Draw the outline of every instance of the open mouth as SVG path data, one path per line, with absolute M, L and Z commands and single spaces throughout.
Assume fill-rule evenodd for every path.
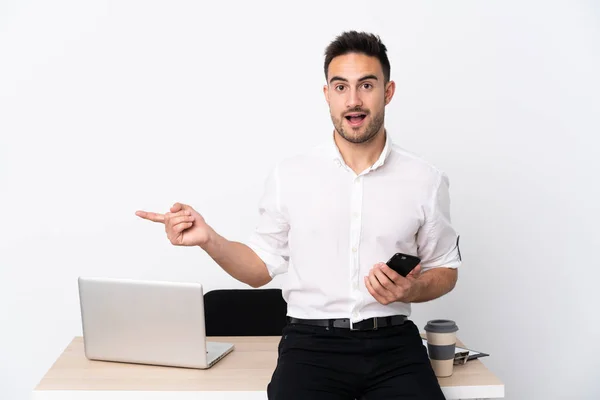
M 366 118 L 367 114 L 363 113 L 350 113 L 345 116 L 345 117 L 349 122 L 351 126 L 357 126 L 361 125 L 365 118 Z

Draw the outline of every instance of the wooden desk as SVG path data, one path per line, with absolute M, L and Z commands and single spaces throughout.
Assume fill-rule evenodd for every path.
M 35 388 L 31 399 L 38 400 L 94 400 L 107 399 L 148 400 L 167 399 L 172 400 L 189 399 L 224 400 L 228 399 L 263 400 L 267 398 L 266 389 L 276 365 L 277 357 L 277 347 L 280 337 L 227 337 L 209 338 L 209 340 L 235 343 L 235 350 L 208 370 L 200 370 L 97 361 L 89 361 L 84 354 L 83 337 L 75 337 Z M 504 396 L 504 385 L 478 360 L 472 360 L 461 366 L 455 366 L 453 377 L 439 379 L 447 399 L 500 398 Z

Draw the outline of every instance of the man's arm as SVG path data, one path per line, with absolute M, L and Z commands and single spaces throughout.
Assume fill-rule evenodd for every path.
M 441 267 L 431 269 L 421 274 L 421 265 L 417 266 L 410 274 L 404 277 L 397 273 L 384 263 L 377 263 L 365 278 L 365 284 L 368 290 L 379 303 L 386 305 L 398 301 L 406 303 L 412 303 L 425 302 L 438 298 L 451 291 L 456 284 L 458 273 L 457 269 Z
M 208 242 L 201 246 L 217 264 L 218 264 L 229 274 L 236 279 L 249 285 L 255 288 L 262 286 L 270 282 L 272 279 L 265 264 L 259 256 L 249 247 L 245 244 L 228 240 L 221 236 L 211 229 Z
M 182 246 L 199 246 L 208 253 L 210 257 L 229 274 L 236 279 L 253 287 L 258 287 L 272 281 L 266 265 L 258 255 L 249 247 L 241 243 L 230 241 L 219 235 L 213 228 L 208 225 L 204 219 L 198 212 L 188 205 L 177 203 L 165 214 L 142 211 L 135 212 L 139 217 L 158 223 L 164 224 L 167 236 L 173 245 Z
M 451 268 L 437 267 L 429 270 L 423 273 L 413 281 L 408 293 L 405 298 L 404 302 L 417 303 L 426 302 L 440 297 L 450 292 L 455 286 L 458 276 L 458 270 L 455 268 Z

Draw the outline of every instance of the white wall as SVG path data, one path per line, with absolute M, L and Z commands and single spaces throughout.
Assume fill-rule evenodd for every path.
M 421 327 L 432 317 L 453 317 L 460 325 L 460 337 L 472 347 L 493 354 L 484 361 L 506 384 L 507 399 L 587 399 L 600 398 L 598 329 L 598 235 L 600 100 L 600 7 L 592 2 L 369 2 L 298 2 L 293 7 L 280 2 L 215 2 L 203 5 L 196 1 L 5 1 L 0 5 L 0 399 L 25 399 L 73 336 L 81 334 L 76 278 L 81 275 L 203 281 L 208 288 L 242 286 L 219 269 L 201 250 L 171 247 L 160 226 L 135 218 L 137 208 L 164 211 L 176 200 L 192 204 L 227 238 L 245 241 L 256 221 L 256 206 L 267 170 L 279 159 L 316 144 L 332 132 L 323 92 L 322 50 L 335 35 L 348 28 L 378 32 L 388 47 L 398 93 L 387 109 L 387 126 L 395 141 L 437 164 L 450 175 L 454 222 L 460 232 L 464 264 L 456 290 L 441 300 L 415 307 L 413 318 Z M 576 354 L 578 350 L 594 352 L 595 357 Z

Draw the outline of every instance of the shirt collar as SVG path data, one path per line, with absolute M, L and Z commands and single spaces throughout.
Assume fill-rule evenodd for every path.
M 385 162 L 392 149 L 393 144 L 390 136 L 387 131 L 384 131 L 386 138 L 384 147 L 378 159 L 367 171 L 374 170 L 382 166 Z M 339 165 L 346 165 L 337 145 L 334 140 L 335 132 L 331 138 L 331 152 L 333 161 Z

